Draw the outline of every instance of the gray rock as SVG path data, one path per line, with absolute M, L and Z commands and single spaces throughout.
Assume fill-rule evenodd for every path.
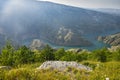
M 36 69 L 51 69 L 56 70 L 63 71 L 67 68 L 69 67 L 79 69 L 88 70 L 86 71 L 91 71 L 93 70 L 89 67 L 85 66 L 81 64 L 76 63 L 78 62 L 71 61 L 73 62 L 61 61 L 47 61 L 45 62 L 39 67 Z
M 62 27 L 58 30 L 57 35 L 55 35 L 54 43 L 58 45 L 65 46 L 92 46 L 93 44 L 93 43 L 87 40 L 83 37 L 74 32 L 70 29 L 64 28 L 66 27 Z
M 69 49 L 66 51 L 75 52 L 73 53 L 78 53 L 83 51 L 84 50 L 80 48 L 76 48 L 74 49 Z
M 45 47 L 47 45 L 45 43 L 38 39 L 34 39 L 31 44 L 30 47 L 30 49 L 34 50 L 35 49 L 41 49 Z
M 118 49 L 120 49 L 120 45 L 116 46 L 110 46 L 112 47 L 107 49 L 112 52 L 113 52 L 117 50 Z
M 99 36 L 98 39 L 99 41 L 103 41 L 104 43 L 109 44 L 112 46 L 116 46 L 120 45 L 120 33 L 118 33 L 116 34 L 111 35 L 107 36 L 103 36 L 105 37 Z

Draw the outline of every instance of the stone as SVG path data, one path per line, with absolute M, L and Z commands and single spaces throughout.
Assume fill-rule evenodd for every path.
M 38 50 L 43 48 L 47 45 L 45 43 L 38 39 L 34 39 L 31 44 L 30 46 L 30 50 L 31 49 L 33 50 L 38 49 Z
M 68 67 L 73 68 L 79 69 L 82 70 L 92 71 L 92 69 L 91 68 L 78 63 L 73 61 L 69 62 L 65 61 L 47 61 L 45 62 L 39 67 L 36 69 L 50 69 L 62 71 L 66 70 Z

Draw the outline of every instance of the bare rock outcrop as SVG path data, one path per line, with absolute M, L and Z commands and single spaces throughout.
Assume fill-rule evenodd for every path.
M 31 44 L 30 47 L 30 49 L 34 50 L 37 49 L 41 49 L 45 47 L 47 45 L 45 43 L 38 39 L 34 39 Z
M 98 41 L 102 41 L 107 44 L 110 44 L 112 46 L 116 46 L 120 45 L 120 33 L 118 33 L 116 34 L 111 35 L 107 36 L 103 36 L 105 37 L 100 36 L 98 37 Z
M 90 71 L 91 71 L 93 70 L 89 67 L 85 66 L 81 64 L 76 63 L 78 62 L 71 61 L 73 62 L 61 61 L 47 61 L 45 62 L 39 67 L 36 69 L 51 69 L 56 70 L 63 71 L 67 68 L 69 67 L 79 69 Z
M 79 33 L 74 33 L 76 32 L 72 31 L 72 29 L 68 29 L 64 27 L 61 27 L 58 31 L 56 36 L 55 34 L 54 42 L 55 44 L 63 46 L 91 46 L 94 44 L 83 37 L 79 35 L 77 34 Z
M 112 52 L 113 52 L 119 49 L 120 49 L 120 45 L 116 46 L 110 46 L 112 47 L 107 49 Z

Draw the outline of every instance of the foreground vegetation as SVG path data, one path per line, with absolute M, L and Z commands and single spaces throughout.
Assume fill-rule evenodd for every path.
M 57 50 L 52 49 L 51 47 L 47 45 L 44 49 L 40 50 L 36 50 L 32 51 L 28 48 L 26 46 L 22 46 L 17 48 L 13 47 L 10 43 L 6 43 L 8 44 L 1 50 L 0 59 L 0 65 L 3 66 L 11 66 L 12 69 L 0 69 L 0 80 L 105 80 L 106 77 L 110 78 L 110 80 L 120 80 L 120 58 L 120 51 L 119 49 L 113 52 L 111 52 L 106 48 L 101 49 L 89 52 L 90 51 L 82 51 L 77 53 L 77 52 L 66 51 L 62 48 Z M 69 68 L 62 72 L 55 70 L 54 71 L 48 70 L 37 70 L 36 68 L 40 66 L 44 61 L 49 61 L 47 60 L 57 61 L 55 60 L 68 61 L 76 61 L 87 66 L 91 67 L 94 70 L 90 72 L 82 70 L 78 70 L 71 68 Z
M 103 63 L 93 62 L 89 62 L 88 60 L 87 64 L 88 63 L 93 66 L 95 66 L 94 70 L 91 72 L 87 72 L 87 71 L 72 69 L 74 68 L 70 69 L 71 68 L 66 69 L 66 71 L 62 72 L 55 70 L 54 71 L 48 70 L 36 70 L 36 66 L 37 68 L 40 64 L 41 63 L 31 64 L 23 65 L 19 67 L 11 69 L 12 70 L 0 70 L 0 80 L 105 80 L 105 78 L 109 78 L 111 80 L 120 80 L 120 63 L 118 62 L 109 62 Z M 87 62 L 82 62 L 82 63 L 86 63 Z M 100 64 L 99 65 L 99 66 L 96 65 Z

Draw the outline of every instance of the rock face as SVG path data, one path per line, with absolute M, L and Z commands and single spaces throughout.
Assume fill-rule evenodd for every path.
M 74 32 L 71 29 L 67 29 L 68 28 L 62 27 L 58 30 L 57 34 L 55 36 L 53 39 L 54 44 L 56 44 L 56 45 L 61 45 L 61 46 L 92 46 L 93 45 L 92 43 L 76 33 Z M 52 39 L 51 39 L 52 40 Z M 51 42 L 52 42 L 52 41 Z
M 115 34 L 107 36 L 104 37 L 100 36 L 98 38 L 99 41 L 103 41 L 104 43 L 109 44 L 112 46 L 116 46 L 120 45 L 120 33 L 116 33 L 118 34 Z
M 67 68 L 69 67 L 79 69 L 88 70 L 86 71 L 91 71 L 92 69 L 88 67 L 81 64 L 76 63 L 78 62 L 74 62 L 60 61 L 48 61 L 44 62 L 39 68 L 36 69 L 53 69 L 63 71 Z
M 117 50 L 118 49 L 120 49 L 120 45 L 118 46 L 110 46 L 112 47 L 107 49 L 112 52 L 113 52 Z
M 41 49 L 45 47 L 46 45 L 46 44 L 38 39 L 34 39 L 32 42 L 31 46 L 30 44 L 30 49 L 34 50 L 35 49 Z

